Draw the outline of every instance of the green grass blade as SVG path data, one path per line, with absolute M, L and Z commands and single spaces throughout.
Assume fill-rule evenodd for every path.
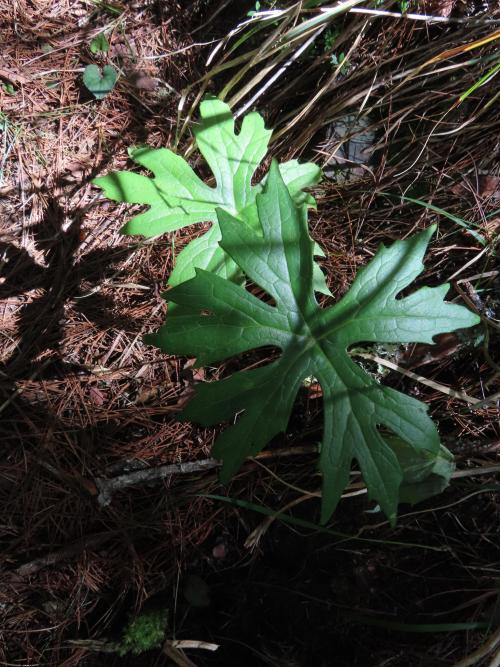
M 359 614 L 348 614 L 347 616 L 350 621 L 359 624 L 379 627 L 400 632 L 415 633 L 443 633 L 487 629 L 491 625 L 486 621 L 449 623 L 409 623 L 394 621 L 385 618 L 375 618 L 366 616 Z
M 472 229 L 469 225 L 480 226 L 475 223 L 466 221 L 451 213 L 434 205 L 419 199 L 410 197 L 403 195 L 394 195 L 390 193 L 382 192 L 380 194 L 396 199 L 413 203 L 432 211 L 449 219 L 459 226 L 467 230 L 481 245 L 486 246 L 488 241 L 479 233 Z
M 462 102 L 471 94 L 480 87 L 492 79 L 500 70 L 500 63 L 497 63 L 492 69 L 483 76 L 476 82 L 466 91 L 459 97 L 459 101 Z
M 265 516 L 271 517 L 294 526 L 311 530 L 331 535 L 335 537 L 340 538 L 338 544 L 353 540 L 362 542 L 380 544 L 396 546 L 408 548 L 416 548 L 441 552 L 449 550 L 445 547 L 439 547 L 428 545 L 396 541 L 371 538 L 364 538 L 340 532 L 291 515 L 275 511 L 260 505 L 234 498 L 212 494 L 202 494 L 201 497 L 223 502 L 244 509 L 256 512 Z

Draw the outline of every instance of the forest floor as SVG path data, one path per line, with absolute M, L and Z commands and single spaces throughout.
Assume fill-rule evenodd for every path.
M 331 146 L 327 126 L 376 102 L 368 117 L 372 131 L 370 159 L 360 173 L 325 179 L 314 191 L 319 209 L 311 214 L 311 233 L 327 252 L 323 265 L 334 300 L 340 298 L 379 245 L 439 222 L 419 284 L 451 283 L 448 298 L 477 310 L 483 321 L 472 333 L 446 335 L 434 346 L 407 346 L 397 351 L 397 369 L 383 375 L 383 382 L 425 401 L 446 445 L 456 455 L 457 471 L 448 490 L 418 506 L 402 506 L 394 529 L 362 494 L 344 498 L 327 528 L 319 528 L 317 449 L 322 427 L 321 399 L 313 385 L 301 392 L 287 433 L 268 452 L 246 463 L 229 487 L 221 487 L 209 454 L 218 431 L 176 419 L 203 373 L 189 360 L 163 354 L 142 342 L 142 335 L 157 329 L 165 317 L 165 303 L 161 296 L 177 252 L 199 232 L 199 226 L 147 241 L 118 233 L 135 208 L 107 201 L 91 179 L 115 169 L 132 169 L 126 148 L 140 144 L 175 147 L 182 154 L 190 145 L 189 123 L 179 131 L 200 90 L 217 94 L 235 73 L 235 66 L 208 77 L 207 59 L 216 42 L 244 19 L 252 3 L 155 1 L 62 0 L 41 2 L 0 0 L 0 439 L 0 665 L 71 667 L 75 665 L 263 665 L 295 667 L 445 667 L 499 664 L 500 586 L 500 455 L 498 346 L 500 313 L 498 249 L 500 202 L 498 79 L 488 78 L 459 105 L 456 100 L 498 62 L 499 11 L 491 12 L 491 23 L 460 14 L 461 3 L 427 3 L 448 22 L 437 24 L 387 17 L 352 14 L 340 20 L 350 67 L 324 55 L 337 37 L 332 28 L 252 104 L 277 132 L 271 155 L 324 162 Z M 165 614 L 166 643 L 139 656 L 112 651 L 128 622 L 146 612 Z M 116 87 L 99 101 L 82 86 L 82 71 L 88 63 L 112 64 L 120 73 Z M 108 482 L 122 475 L 187 462 L 202 462 L 196 472 L 168 474 L 102 494 Z M 259 510 L 284 511 L 296 500 L 290 515 L 308 524 L 265 518 Z M 89 43 L 105 30 L 110 47 L 108 53 L 92 53 Z M 218 645 L 214 647 L 182 645 L 185 639 Z M 476 650 L 484 651 L 470 662 L 459 662 Z M 399 372 L 411 370 L 431 386 Z M 179 113 L 181 94 L 190 86 L 185 105 Z M 207 168 L 189 156 L 204 177 Z M 263 357 L 245 356 L 247 366 Z M 317 106 L 306 104 L 318 94 Z

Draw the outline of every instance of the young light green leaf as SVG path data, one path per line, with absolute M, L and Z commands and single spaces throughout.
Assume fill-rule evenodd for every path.
M 96 99 L 101 100 L 114 88 L 118 76 L 116 71 L 111 65 L 105 65 L 102 70 L 95 64 L 90 64 L 85 67 L 83 78 L 83 82 L 87 89 L 93 94 Z
M 169 284 L 174 286 L 195 276 L 195 268 L 201 268 L 238 281 L 242 276 L 235 262 L 219 247 L 220 233 L 216 211 L 218 207 L 258 230 L 259 224 L 256 209 L 256 195 L 262 191 L 265 180 L 253 185 L 252 180 L 266 153 L 271 134 L 264 126 L 264 120 L 260 114 L 254 112 L 244 116 L 239 134 L 235 134 L 235 122 L 228 105 L 217 99 L 208 99 L 200 104 L 200 123 L 194 130 L 196 144 L 215 177 L 215 186 L 210 186 L 203 182 L 184 159 L 167 149 L 136 148 L 129 151 L 131 159 L 154 174 L 154 178 L 130 172 L 117 172 L 95 179 L 94 183 L 103 189 L 107 197 L 116 201 L 149 205 L 149 209 L 130 220 L 122 229 L 123 233 L 150 237 L 176 230 L 195 223 L 209 222 L 213 225 L 206 234 L 190 243 L 177 257 L 174 270 L 170 276 Z M 303 189 L 317 183 L 321 176 L 321 169 L 313 163 L 299 164 L 295 159 L 280 165 L 281 173 L 296 204 L 314 206 L 315 202 L 311 195 L 305 193 Z M 317 290 L 328 294 L 323 275 L 317 266 L 315 272 Z
M 210 426 L 240 414 L 235 424 L 219 435 L 213 454 L 223 460 L 222 480 L 227 481 L 238 469 L 247 456 L 255 455 L 276 435 L 286 429 L 295 398 L 305 377 L 317 377 L 323 391 L 324 429 L 319 463 L 323 474 L 322 522 L 329 518 L 348 482 L 352 460 L 357 459 L 371 497 L 375 498 L 390 520 L 394 523 L 403 470 L 394 451 L 384 434 L 386 430 L 406 442 L 421 460 L 433 461 L 440 452 L 439 435 L 423 403 L 378 383 L 350 358 L 347 350 L 352 344 L 366 341 L 431 343 L 436 334 L 475 325 L 480 319 L 464 307 L 443 301 L 449 286 L 420 289 L 403 298 L 397 297 L 423 269 L 422 259 L 434 228 L 379 250 L 371 262 L 359 272 L 349 292 L 334 306 L 322 310 L 315 301 L 313 281 L 313 247 L 304 217 L 293 202 L 274 162 L 264 192 L 256 198 L 263 237 L 224 211 L 217 211 L 222 232 L 222 246 L 248 277 L 272 297 L 276 305 L 268 305 L 242 287 L 199 269 L 196 277 L 166 293 L 169 301 L 177 304 L 158 333 L 148 337 L 148 341 L 169 352 L 197 357 L 197 365 L 210 364 L 252 349 L 271 345 L 282 349 L 281 357 L 266 366 L 239 372 L 222 381 L 200 384 L 182 417 Z
M 448 486 L 455 468 L 454 457 L 447 448 L 441 445 L 437 456 L 423 457 L 413 450 L 406 442 L 394 436 L 386 435 L 385 438 L 395 453 L 402 468 L 403 478 L 399 492 L 399 501 L 413 505 L 440 493 Z
M 99 52 L 107 53 L 109 49 L 109 43 L 107 39 L 106 34 L 103 32 L 93 38 L 90 43 L 89 48 L 92 53 L 95 54 Z

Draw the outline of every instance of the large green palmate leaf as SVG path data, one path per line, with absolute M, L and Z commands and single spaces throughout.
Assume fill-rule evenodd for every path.
M 370 263 L 359 272 L 348 293 L 334 306 L 320 309 L 315 298 L 313 284 L 313 250 L 305 218 L 293 202 L 274 162 L 264 193 L 257 197 L 258 214 L 262 229 L 262 236 L 224 211 L 218 211 L 222 235 L 221 245 L 252 281 L 266 291 L 276 305 L 265 303 L 240 286 L 198 269 L 195 278 L 166 293 L 167 300 L 177 304 L 158 333 L 148 337 L 148 341 L 169 352 L 197 357 L 197 365 L 210 364 L 261 346 L 278 346 L 283 352 L 277 360 L 265 366 L 236 373 L 221 381 L 200 384 L 182 416 L 209 426 L 238 416 L 237 421 L 218 437 L 213 454 L 223 460 L 222 479 L 226 482 L 238 469 L 246 457 L 257 454 L 274 436 L 286 429 L 296 395 L 304 379 L 314 375 L 322 387 L 324 413 L 324 429 L 319 463 L 323 478 L 322 522 L 329 518 L 348 482 L 352 460 L 357 459 L 369 492 L 393 523 L 396 516 L 399 489 L 403 478 L 402 467 L 390 438 L 399 438 L 412 449 L 414 457 L 404 454 L 418 474 L 431 470 L 440 453 L 439 435 L 423 403 L 377 382 L 350 358 L 348 348 L 357 342 L 432 343 L 434 335 L 475 325 L 480 319 L 464 307 L 443 301 L 449 285 L 421 288 L 408 296 L 397 297 L 423 270 L 422 260 L 434 228 L 387 247 L 382 245 Z
M 252 178 L 265 156 L 272 132 L 265 128 L 262 116 L 254 111 L 243 118 L 239 133 L 235 134 L 235 122 L 228 105 L 217 99 L 207 99 L 200 104 L 200 124 L 193 130 L 197 145 L 215 177 L 215 187 L 210 187 L 199 178 L 184 158 L 167 149 L 135 148 L 129 150 L 131 159 L 155 174 L 154 178 L 130 172 L 116 172 L 92 181 L 104 190 L 106 196 L 115 201 L 149 205 L 149 209 L 130 220 L 122 229 L 123 233 L 150 237 L 173 231 L 195 223 L 212 222 L 210 230 L 193 241 L 178 255 L 174 269 L 169 278 L 169 285 L 177 285 L 193 277 L 198 267 L 230 279 L 238 279 L 242 276 L 235 263 L 218 244 L 221 239 L 216 210 L 220 208 L 258 229 L 256 195 L 261 192 L 266 179 L 252 186 Z M 312 196 L 305 193 L 303 189 L 317 183 L 321 176 L 321 169 L 313 163 L 299 164 L 295 159 L 280 165 L 280 171 L 294 201 L 305 206 L 314 206 L 315 202 Z M 315 265 L 315 290 L 328 294 L 323 274 Z M 317 247 L 316 254 L 323 254 Z

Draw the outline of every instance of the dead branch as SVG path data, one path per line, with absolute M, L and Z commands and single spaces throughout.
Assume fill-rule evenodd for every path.
M 166 465 L 161 466 L 144 470 L 135 471 L 109 479 L 103 478 L 96 478 L 95 483 L 99 491 L 98 502 L 101 507 L 105 507 L 110 504 L 113 494 L 118 491 L 131 487 L 158 481 L 166 478 L 172 475 L 187 474 L 214 469 L 220 467 L 221 463 L 214 459 L 210 458 L 198 461 Z
M 70 559 L 76 556 L 86 549 L 97 547 L 112 537 L 115 532 L 107 532 L 91 535 L 83 538 L 69 545 L 64 547 L 57 551 L 53 552 L 24 564 L 17 568 L 15 572 L 18 575 L 23 577 L 32 575 L 44 568 L 62 561 Z
M 101 477 L 94 480 L 95 484 L 99 493 L 97 499 L 100 507 L 108 507 L 115 492 L 132 487 L 156 482 L 173 475 L 182 475 L 211 470 L 221 467 L 222 463 L 215 459 L 209 458 L 197 461 L 165 465 L 129 472 L 109 479 Z M 273 458 L 294 455 L 306 454 L 316 451 L 317 447 L 313 445 L 299 445 L 293 447 L 262 452 L 254 458 L 259 459 Z

